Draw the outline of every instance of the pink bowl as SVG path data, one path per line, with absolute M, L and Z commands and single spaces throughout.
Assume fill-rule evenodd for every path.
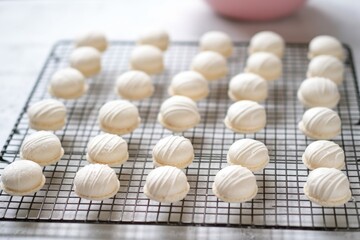
M 211 7 L 217 12 L 225 16 L 237 19 L 248 20 L 267 20 L 279 18 L 284 17 L 290 15 L 297 10 L 303 6 L 306 0 L 206 0 Z

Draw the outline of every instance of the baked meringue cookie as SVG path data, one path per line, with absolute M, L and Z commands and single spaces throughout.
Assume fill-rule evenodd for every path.
M 226 76 L 228 72 L 228 69 L 226 59 L 220 54 L 216 52 L 210 51 L 203 51 L 196 55 L 193 59 L 191 65 L 191 69 L 194 71 L 198 72 L 203 75 L 208 81 L 217 80 Z
M 35 162 L 42 166 L 45 166 L 53 164 L 57 162 L 61 159 L 64 154 L 64 150 L 61 145 L 59 138 L 51 132 L 43 131 L 38 131 L 26 137 L 21 146 L 20 151 L 20 158 L 30 160 Z
M 200 100 L 206 97 L 209 93 L 209 89 L 208 82 L 200 73 L 193 71 L 183 71 L 185 72 L 181 72 L 173 77 L 171 84 L 169 87 L 168 91 L 170 96 L 178 95 L 185 96 L 190 98 L 195 101 Z
M 43 174 L 42 169 L 38 164 L 32 161 L 28 160 L 16 160 L 4 168 L 3 172 L 1 176 L 1 181 L 0 186 L 3 191 L 10 195 L 19 196 L 29 195 L 34 193 L 40 190 L 44 185 L 46 180 Z
M 57 130 L 62 129 L 66 122 L 66 108 L 63 103 L 57 100 L 51 99 L 46 99 L 35 103 L 28 108 L 27 113 L 29 121 L 30 128 L 37 130 Z
M 140 34 L 137 44 L 142 45 L 151 45 L 156 47 L 163 51 L 167 50 L 170 40 L 169 34 L 163 29 L 157 28 L 149 28 Z
M 284 53 L 285 46 L 285 42 L 283 38 L 278 34 L 274 32 L 270 31 L 262 31 L 257 33 L 251 38 L 250 43 L 248 50 L 248 54 L 250 55 L 256 52 L 268 52 L 276 55 L 277 57 L 282 58 Z
M 81 72 L 76 69 L 72 68 L 64 68 L 55 72 L 50 81 L 49 91 L 51 95 L 58 98 L 69 99 L 76 99 L 80 97 L 85 94 L 88 88 L 88 85 L 85 78 Z
M 242 100 L 234 103 L 228 109 L 226 117 L 224 121 L 226 127 L 236 132 L 241 133 L 252 133 L 257 132 L 261 130 L 265 127 L 266 123 L 266 115 L 265 108 L 259 104 L 253 101 L 246 100 Z
M 158 48 L 151 45 L 138 45 L 140 46 L 136 46 L 132 52 L 130 57 L 130 61 L 131 69 L 136 70 L 142 71 L 150 75 L 157 74 L 161 73 L 164 69 L 163 55 L 162 51 Z
M 184 96 L 173 96 L 164 101 L 160 107 L 160 111 L 158 115 L 158 121 L 166 128 L 172 131 L 181 132 L 194 127 L 200 122 L 201 118 L 197 107 L 195 102 L 189 98 Z
M 329 55 L 321 55 L 314 57 L 310 62 L 308 66 L 307 75 L 308 78 L 313 77 L 321 77 L 330 79 L 332 81 L 338 85 L 339 85 L 343 82 L 344 78 L 344 65 L 340 60 L 333 56 Z
M 101 71 L 101 54 L 96 48 L 90 47 L 80 47 L 78 48 L 77 48 L 71 53 L 70 58 L 70 66 L 78 70 L 86 77 L 90 77 L 97 74 Z
M 332 81 L 326 78 L 315 77 L 309 78 L 303 81 L 298 89 L 297 96 L 301 103 L 306 107 L 323 107 L 334 108 L 338 103 L 340 99 L 340 94 L 338 90 L 337 85 Z
M 153 149 L 152 154 L 153 158 L 153 162 L 155 166 L 165 166 L 163 165 L 173 166 L 179 168 L 185 168 L 191 164 L 194 158 L 194 150 L 192 145 L 189 139 L 179 136 L 170 135 L 162 139 L 157 143 Z
M 200 42 L 200 47 L 201 51 L 212 51 L 217 52 L 225 57 L 229 57 L 232 55 L 233 51 L 233 43 L 230 37 L 230 36 L 223 32 L 217 31 L 211 31 L 206 33 L 201 37 Z
M 190 188 L 186 175 L 179 169 L 175 167 L 171 166 L 161 166 L 151 171 L 146 178 L 146 182 L 144 186 L 144 193 L 149 199 L 164 203 L 171 203 L 179 201 L 185 198 Z
M 83 34 L 77 37 L 75 41 L 75 46 L 77 47 L 81 47 L 86 46 L 96 48 L 98 51 L 103 52 L 107 49 L 108 45 L 108 42 L 106 37 L 104 33 L 100 31 L 96 30 L 94 30 Z
M 226 167 L 222 169 L 216 174 L 212 188 L 215 195 L 221 200 L 225 202 L 237 202 L 241 203 L 244 202 L 249 201 L 255 197 L 257 193 L 258 189 L 255 175 L 248 169 L 244 167 L 237 165 L 232 165 Z
M 89 164 L 79 170 L 76 174 L 74 180 L 74 190 L 77 195 L 81 198 L 92 200 L 96 200 L 101 201 L 112 197 L 116 195 L 119 190 L 120 186 L 120 182 L 117 177 L 115 171 L 107 165 L 99 164 Z
M 308 58 L 311 59 L 317 56 L 322 55 L 330 55 L 335 57 L 342 61 L 345 59 L 345 54 L 344 50 L 340 41 L 334 37 L 325 35 L 321 35 L 314 38 L 310 41 L 309 46 Z
M 99 115 L 100 128 L 105 132 L 120 135 L 127 134 L 135 130 L 139 125 L 141 121 L 137 107 L 133 104 L 126 100 L 114 100 L 106 103 L 100 108 Z
M 227 156 L 227 162 L 232 165 L 240 165 L 247 168 L 252 171 L 262 171 L 269 162 L 269 155 L 267 147 L 261 142 L 256 140 L 250 139 L 242 139 L 233 143 L 229 149 Z
M 322 167 L 335 168 L 340 170 L 344 167 L 345 163 L 345 157 L 343 149 L 337 144 L 333 142 L 325 140 L 319 140 L 314 142 L 307 146 L 303 155 L 302 156 L 302 160 L 305 166 L 311 170 Z
M 272 80 L 276 80 L 281 77 L 282 71 L 282 63 L 280 58 L 275 55 L 271 53 L 265 52 L 256 52 L 249 56 L 246 62 L 246 66 L 244 70 L 246 72 L 248 72 L 256 74 L 267 80 L 271 81 Z
M 144 72 L 138 71 L 132 70 L 134 71 L 128 71 L 119 76 L 116 81 L 116 85 L 115 90 L 119 96 L 125 99 L 134 100 L 139 100 L 150 97 L 154 91 L 154 87 L 150 76 Z
M 242 73 L 237 75 L 232 78 L 229 84 L 228 96 L 234 101 L 246 100 L 250 100 L 258 102 L 262 102 L 267 98 L 268 94 L 268 87 L 267 82 L 263 78 L 258 75 L 251 73 Z
M 301 121 L 299 123 L 299 129 L 307 136 L 314 139 L 325 140 L 331 139 L 335 137 L 340 134 L 341 130 L 341 120 L 338 114 L 334 111 L 328 108 L 322 107 L 315 107 L 307 110 L 304 114 Z
M 339 170 L 334 168 L 323 168 L 321 167 L 311 171 L 306 182 L 304 186 L 304 192 L 308 199 L 313 202 L 319 205 L 326 207 L 332 207 L 339 206 L 344 204 L 350 200 L 352 195 L 351 193 L 349 180 L 345 174 Z
M 129 156 L 128 151 L 128 147 L 127 143 L 122 137 L 112 134 L 105 133 L 98 135 L 90 140 L 87 146 L 87 160 L 91 163 L 106 164 L 110 166 L 118 166 L 124 163 L 128 160 Z

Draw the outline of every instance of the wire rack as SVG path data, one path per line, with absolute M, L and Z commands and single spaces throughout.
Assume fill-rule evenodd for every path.
M 342 98 L 336 110 L 342 119 L 342 134 L 334 140 L 344 149 L 346 156 L 346 166 L 344 170 L 350 181 L 353 198 L 350 202 L 343 206 L 332 208 L 324 208 L 311 203 L 303 194 L 303 186 L 309 172 L 302 163 L 301 156 L 310 141 L 298 131 L 297 124 L 305 110 L 296 98 L 296 92 L 305 75 L 308 62 L 306 57 L 307 49 L 306 44 L 288 44 L 283 62 L 283 78 L 269 85 L 269 98 L 264 102 L 267 112 L 267 125 L 265 129 L 255 134 L 237 134 L 225 128 L 223 122 L 227 109 L 231 102 L 227 95 L 228 79 L 242 71 L 247 56 L 246 51 L 247 43 L 236 43 L 234 57 L 229 59 L 230 74 L 222 80 L 210 83 L 211 95 L 198 103 L 202 120 L 199 125 L 182 134 L 193 142 L 195 153 L 195 160 L 185 171 L 191 187 L 190 192 L 184 200 L 173 204 L 163 204 L 147 199 L 143 192 L 143 188 L 147 174 L 153 169 L 151 154 L 152 149 L 159 139 L 172 133 L 165 129 L 156 121 L 157 113 L 162 102 L 168 97 L 167 88 L 173 75 L 189 68 L 191 59 L 199 51 L 195 42 L 175 42 L 166 53 L 166 69 L 163 74 L 153 77 L 156 90 L 152 98 L 133 102 L 138 106 L 142 121 L 142 125 L 131 134 L 123 136 L 128 143 L 130 158 L 123 166 L 114 168 L 121 183 L 120 191 L 114 198 L 103 201 L 90 201 L 78 198 L 73 192 L 73 180 L 76 172 L 86 164 L 86 147 L 88 140 L 100 133 L 97 118 L 98 110 L 105 102 L 117 98 L 113 89 L 116 76 L 128 69 L 129 55 L 134 46 L 132 42 L 111 42 L 110 47 L 103 56 L 103 70 L 101 74 L 89 80 L 90 86 L 88 93 L 77 101 L 64 101 L 68 112 L 67 123 L 63 130 L 54 132 L 60 138 L 66 154 L 56 165 L 44 167 L 46 183 L 42 190 L 33 195 L 21 197 L 8 195 L 0 190 L 0 219 L 18 221 L 40 221 L 157 224 L 244 227 L 275 228 L 293 228 L 327 230 L 345 229 L 350 230 L 360 230 L 359 202 L 360 197 L 358 153 L 360 155 L 359 94 L 350 49 L 346 48 L 348 55 L 344 84 L 339 88 Z M 212 193 L 211 187 L 215 174 L 226 165 L 226 157 L 227 151 L 233 142 L 244 137 L 258 139 L 267 145 L 270 155 L 270 164 L 261 172 L 256 174 L 259 190 L 257 195 L 252 201 L 241 204 L 220 202 Z M 28 106 L 39 100 L 50 97 L 47 91 L 47 85 L 51 76 L 55 71 L 68 65 L 68 57 L 73 48 L 71 42 L 63 41 L 55 45 L 41 72 L 36 84 L 1 153 L 0 170 L 19 157 L 19 149 L 25 137 L 33 132 L 28 126 L 28 119 L 25 113 Z

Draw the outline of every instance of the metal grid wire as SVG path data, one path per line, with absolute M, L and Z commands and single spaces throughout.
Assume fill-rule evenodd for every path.
M 199 125 L 182 134 L 193 142 L 195 153 L 195 160 L 185 171 L 191 187 L 190 192 L 184 200 L 173 204 L 163 204 L 148 200 L 143 193 L 143 188 L 147 174 L 153 169 L 151 154 L 152 149 L 159 139 L 172 133 L 160 125 L 156 120 L 160 104 L 168 97 L 167 88 L 173 75 L 189 68 L 191 59 L 198 51 L 197 43 L 183 42 L 174 43 L 166 53 L 166 72 L 153 78 L 156 90 L 152 98 L 133 102 L 138 106 L 142 121 L 141 126 L 132 133 L 122 137 L 128 142 L 130 158 L 123 166 L 114 168 L 121 183 L 120 191 L 114 198 L 103 201 L 90 201 L 78 198 L 73 191 L 73 179 L 79 168 L 87 164 L 86 157 L 86 146 L 89 139 L 100 133 L 97 118 L 99 108 L 107 101 L 118 98 L 113 91 L 116 76 L 128 69 L 129 55 L 134 46 L 131 42 L 112 42 L 109 49 L 103 56 L 103 70 L 101 74 L 89 80 L 90 86 L 88 93 L 77 101 L 64 101 L 68 111 L 67 123 L 63 130 L 54 132 L 60 138 L 66 154 L 56 165 L 44 167 L 46 183 L 42 190 L 33 195 L 21 197 L 10 196 L 0 191 L 0 219 L 7 220 L 114 223 L 162 224 L 183 225 L 221 226 L 273 228 L 294 228 L 328 230 L 339 229 L 360 230 L 359 206 L 357 201 L 360 197 L 358 155 L 360 151 L 359 101 L 357 84 L 350 51 L 347 47 L 348 57 L 344 84 L 339 88 L 342 97 L 337 110 L 342 120 L 342 134 L 334 140 L 344 149 L 346 156 L 346 166 L 344 170 L 350 181 L 353 200 L 343 206 L 332 208 L 324 208 L 311 203 L 303 194 L 303 186 L 309 172 L 302 163 L 301 156 L 310 141 L 298 131 L 297 124 L 305 110 L 296 98 L 296 92 L 305 75 L 308 62 L 306 56 L 307 48 L 305 44 L 288 44 L 283 62 L 284 71 L 281 79 L 269 84 L 269 97 L 264 104 L 267 111 L 267 124 L 265 129 L 255 134 L 237 134 L 225 128 L 223 122 L 227 109 L 231 103 L 227 95 L 227 91 L 229 79 L 243 70 L 246 57 L 246 43 L 236 43 L 234 56 L 229 59 L 230 72 L 226 78 L 210 83 L 211 95 L 198 103 L 202 120 Z M 267 145 L 270 155 L 270 164 L 261 172 L 256 174 L 259 190 L 257 195 L 252 201 L 241 204 L 220 202 L 213 194 L 211 188 L 215 174 L 226 165 L 226 157 L 227 151 L 233 142 L 244 137 L 258 139 Z M 50 96 L 47 91 L 47 85 L 51 76 L 55 71 L 68 65 L 68 57 L 73 48 L 70 42 L 64 41 L 55 46 L 44 67 L 29 99 L 1 153 L 0 170 L 19 157 L 19 149 L 25 137 L 33 132 L 28 126 L 28 119 L 25 113 L 27 106 Z

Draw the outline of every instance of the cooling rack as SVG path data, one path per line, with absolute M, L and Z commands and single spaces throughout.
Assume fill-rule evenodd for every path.
M 358 87 L 351 52 L 345 45 L 348 57 L 346 62 L 345 81 L 340 87 L 341 101 L 336 109 L 342 120 L 342 134 L 333 140 L 345 149 L 346 165 L 344 171 L 350 180 L 353 199 L 343 207 L 325 208 L 311 203 L 303 194 L 303 186 L 309 172 L 302 163 L 301 156 L 307 146 L 311 141 L 298 131 L 297 124 L 305 110 L 296 98 L 296 93 L 301 81 L 305 78 L 308 61 L 306 57 L 307 49 L 306 44 L 288 44 L 283 61 L 283 77 L 269 85 L 269 98 L 264 102 L 267 112 L 267 124 L 265 129 L 255 134 L 237 134 L 225 128 L 223 122 L 227 109 L 232 102 L 227 95 L 228 82 L 232 76 L 242 71 L 247 56 L 246 51 L 247 43 L 236 43 L 234 56 L 229 59 L 229 75 L 222 80 L 210 83 L 211 93 L 207 99 L 200 101 L 198 105 L 202 120 L 198 126 L 182 134 L 193 142 L 195 153 L 195 160 L 185 171 L 191 187 L 190 192 L 184 200 L 173 204 L 163 204 L 147 199 L 143 193 L 143 188 L 147 174 L 153 169 L 151 154 L 152 149 L 159 139 L 172 133 L 160 126 L 156 119 L 160 105 L 168 97 L 167 88 L 173 75 L 188 69 L 192 58 L 198 51 L 197 42 L 175 42 L 165 54 L 166 70 L 153 78 L 156 90 L 152 98 L 133 102 L 138 106 L 142 121 L 141 126 L 132 133 L 122 137 L 128 142 L 130 158 L 123 166 L 114 168 L 121 183 L 120 191 L 114 198 L 103 201 L 90 201 L 78 198 L 73 191 L 73 179 L 78 169 L 87 164 L 86 157 L 86 147 L 88 140 L 100 133 L 97 118 L 99 108 L 107 101 L 118 98 L 114 92 L 115 77 L 128 69 L 128 59 L 134 44 L 130 42 L 114 41 L 103 55 L 103 72 L 89 81 L 90 87 L 86 95 L 75 101 L 64 101 L 68 112 L 67 123 L 63 130 L 54 132 L 60 139 L 65 150 L 65 155 L 56 165 L 44 167 L 46 183 L 42 190 L 33 195 L 21 197 L 10 196 L 0 190 L 0 219 L 14 221 L 74 222 L 99 223 L 117 223 L 214 226 L 332 230 L 360 230 L 359 204 L 357 202 L 360 196 L 358 155 L 360 151 L 359 100 Z M 270 163 L 262 172 L 256 173 L 259 192 L 253 200 L 242 204 L 221 202 L 213 195 L 211 187 L 215 174 L 226 165 L 226 157 L 227 151 L 233 142 L 244 137 L 257 139 L 264 142 L 269 149 Z M 62 41 L 55 45 L 44 66 L 24 108 L 17 121 L 1 153 L 0 170 L 19 157 L 19 149 L 25 137 L 33 132 L 28 126 L 27 107 L 39 100 L 50 97 L 47 91 L 47 85 L 51 76 L 55 71 L 68 65 L 68 58 L 73 48 L 71 41 Z

